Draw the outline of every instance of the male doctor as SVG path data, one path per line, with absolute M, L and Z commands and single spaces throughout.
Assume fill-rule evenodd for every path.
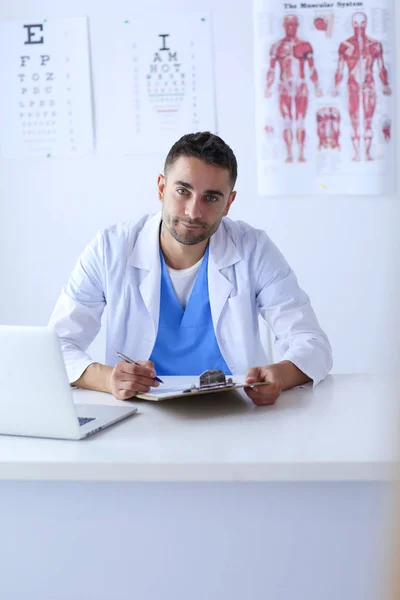
M 246 382 L 269 381 L 271 385 L 244 389 L 256 405 L 274 404 L 283 390 L 311 381 L 315 385 L 327 375 L 332 365 L 331 348 L 325 333 L 321 330 L 307 295 L 300 288 L 292 270 L 265 232 L 240 221 L 233 221 L 226 217 L 236 196 L 237 163 L 233 152 L 221 138 L 208 132 L 185 135 L 174 144 L 166 158 L 163 175 L 158 175 L 158 197 L 162 204 L 162 213 L 144 217 L 137 223 L 121 223 L 100 231 L 81 255 L 67 285 L 63 289 L 50 321 L 57 329 L 70 383 L 86 389 L 108 392 L 123 401 L 160 384 L 153 378 L 157 375 L 198 375 L 207 369 L 220 369 L 227 374 L 247 374 Z M 86 351 L 99 331 L 104 307 L 107 306 L 106 365 L 94 362 Z M 260 340 L 259 315 L 267 321 L 275 336 L 275 342 L 284 360 L 271 365 Z M 117 360 L 116 350 L 135 359 L 139 365 Z

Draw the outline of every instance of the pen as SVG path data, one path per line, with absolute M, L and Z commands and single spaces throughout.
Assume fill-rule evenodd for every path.
M 136 365 L 141 366 L 140 364 L 122 353 L 117 351 L 116 354 L 122 359 L 129 363 L 135 364 Z M 156 376 L 154 379 L 159 382 L 162 383 L 164 383 L 160 378 Z

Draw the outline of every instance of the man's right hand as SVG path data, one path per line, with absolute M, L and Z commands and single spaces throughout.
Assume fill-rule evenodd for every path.
M 138 393 L 146 393 L 150 391 L 151 387 L 158 387 L 159 383 L 153 378 L 156 376 L 153 361 L 138 361 L 138 365 L 129 363 L 122 360 L 116 364 L 112 370 L 108 373 L 107 382 L 108 391 L 116 398 L 120 400 L 127 400 L 133 397 Z

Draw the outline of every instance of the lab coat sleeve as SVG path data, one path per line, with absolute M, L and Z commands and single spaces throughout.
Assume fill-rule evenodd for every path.
M 100 330 L 102 313 L 106 304 L 103 281 L 104 248 L 102 232 L 99 232 L 89 245 L 85 249 L 78 260 L 67 284 L 62 290 L 48 324 L 54 326 L 59 337 L 69 382 L 71 383 L 77 380 L 89 365 L 94 362 L 86 352 L 89 345 L 94 339 Z
M 259 311 L 270 327 L 275 337 L 275 344 L 280 354 L 284 359 L 292 362 L 302 371 L 312 379 L 314 386 L 326 377 L 332 367 L 332 352 L 328 338 L 321 328 L 307 295 L 300 287 L 294 273 L 281 253 L 269 238 L 264 238 L 258 246 L 259 280 L 257 298 Z

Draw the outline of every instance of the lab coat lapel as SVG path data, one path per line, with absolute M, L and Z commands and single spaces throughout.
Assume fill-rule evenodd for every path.
M 132 266 L 143 271 L 147 271 L 147 274 L 143 274 L 139 288 L 141 296 L 153 322 L 154 328 L 156 333 L 158 329 L 159 314 L 160 306 L 160 293 L 161 271 L 159 248 L 159 231 L 161 219 L 161 211 L 148 220 L 139 234 L 129 261 Z
M 241 257 L 232 239 L 227 232 L 223 220 L 218 229 L 210 240 L 210 251 L 208 269 L 208 282 L 210 306 L 215 329 L 224 307 L 233 289 L 233 284 L 224 275 L 221 271 L 240 261 Z

